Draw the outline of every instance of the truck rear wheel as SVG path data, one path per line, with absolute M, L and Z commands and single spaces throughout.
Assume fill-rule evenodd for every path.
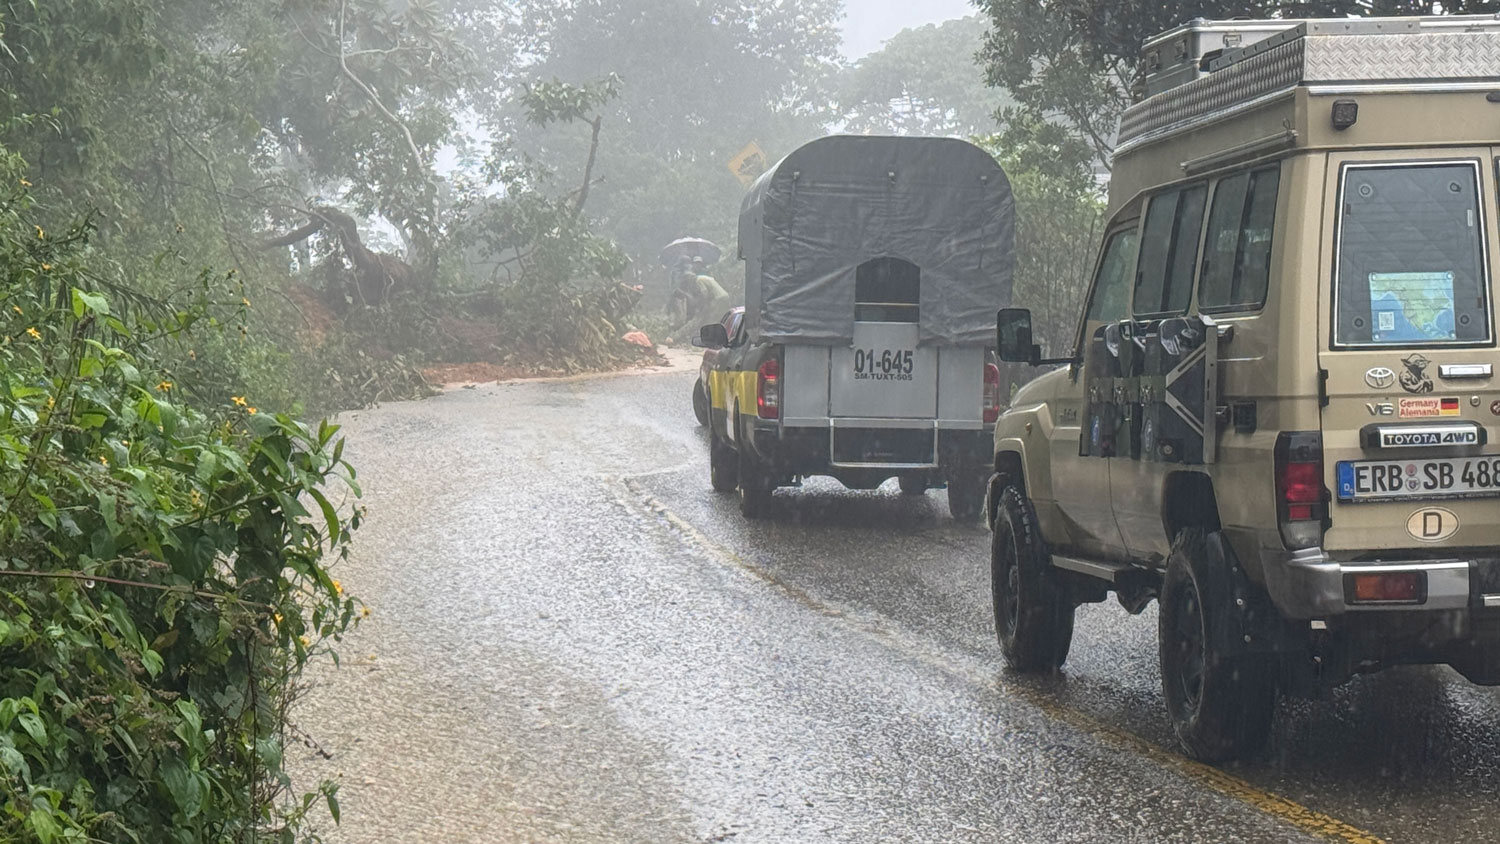
M 747 519 L 760 519 L 765 517 L 771 509 L 772 495 L 776 484 L 767 467 L 763 466 L 753 453 L 749 444 L 747 432 L 742 427 L 738 451 L 738 494 L 741 513 Z
M 710 422 L 709 412 L 710 404 L 704 383 L 700 377 L 695 383 L 692 395 L 692 405 L 695 416 L 700 426 L 708 426 Z
M 992 594 L 997 634 L 1005 660 L 1012 669 L 1029 673 L 1055 670 L 1064 663 L 1071 645 L 1075 608 L 1065 590 L 1058 582 L 1042 542 L 1033 508 L 1023 494 L 1014 487 L 1007 487 L 1001 495 L 994 525 L 992 543 Z
M 723 493 L 732 492 L 737 488 L 738 476 L 738 458 L 734 449 L 726 443 L 710 427 L 710 480 L 713 491 Z
M 961 470 L 948 480 L 947 496 L 950 512 L 956 522 L 972 523 L 977 520 L 982 513 L 987 479 L 979 472 Z
M 923 475 L 903 474 L 898 477 L 899 487 L 902 493 L 909 496 L 917 496 L 925 494 L 928 488 L 927 478 Z
M 1174 732 L 1189 756 L 1202 761 L 1219 761 L 1246 756 L 1261 747 L 1269 732 L 1277 695 L 1274 659 L 1270 654 L 1245 652 L 1232 641 L 1236 627 L 1232 622 L 1235 609 L 1225 563 L 1226 548 L 1220 535 L 1191 527 L 1179 532 L 1170 554 L 1160 598 L 1159 647 L 1163 691 Z

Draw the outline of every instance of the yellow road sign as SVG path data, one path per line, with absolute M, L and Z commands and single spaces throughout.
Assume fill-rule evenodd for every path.
M 768 163 L 764 152 L 755 141 L 750 141 L 728 164 L 729 170 L 740 180 L 743 185 L 748 186 L 767 169 Z

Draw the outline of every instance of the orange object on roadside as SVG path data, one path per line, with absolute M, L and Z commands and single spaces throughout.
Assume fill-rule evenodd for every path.
M 652 348 L 654 344 L 644 332 L 638 331 L 632 331 L 623 335 L 622 340 L 629 343 L 646 348 Z

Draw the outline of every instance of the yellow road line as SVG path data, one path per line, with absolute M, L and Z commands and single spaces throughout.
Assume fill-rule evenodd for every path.
M 828 604 L 802 589 L 785 582 L 709 537 L 648 493 L 633 477 L 621 480 L 633 499 L 621 503 L 638 508 L 643 507 L 674 529 L 686 542 L 771 585 L 816 612 L 845 621 L 906 655 L 938 670 L 977 685 L 998 683 L 1005 691 L 1042 711 L 1045 715 L 1122 750 L 1131 752 L 1196 784 L 1233 799 L 1313 835 L 1350 844 L 1386 844 L 1377 835 L 1259 787 L 1215 767 L 1186 758 L 1078 710 L 1063 705 L 1044 692 L 1022 684 L 1004 682 L 997 674 L 983 678 L 964 671 L 942 657 L 894 636 L 886 626 L 858 622 L 853 613 Z

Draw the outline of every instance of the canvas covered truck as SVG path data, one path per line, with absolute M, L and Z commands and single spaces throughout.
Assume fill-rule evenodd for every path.
M 999 640 L 1007 662 L 1021 671 L 1052 671 L 1068 657 L 1076 607 L 1114 595 L 1133 613 L 1156 601 L 1163 696 L 1177 738 L 1193 756 L 1220 759 L 1252 752 L 1266 737 L 1278 693 L 1317 694 L 1362 673 L 1407 663 L 1447 664 L 1475 683 L 1500 686 L 1500 386 L 1495 315 L 1500 161 L 1500 22 L 1492 16 L 1342 20 L 1195 22 L 1147 43 L 1147 96 L 1124 113 L 1110 187 L 1109 218 L 1074 343 L 1047 361 L 1031 339 L 1029 313 L 1012 309 L 999 314 L 997 342 L 1002 359 L 1060 365 L 1021 388 L 998 423 L 987 519 L 993 527 L 992 590 Z
M 716 491 L 738 491 L 742 510 L 751 518 L 766 513 L 773 490 L 815 475 L 832 476 L 850 488 L 872 489 L 895 476 L 907 494 L 946 484 L 950 510 L 958 520 L 978 519 L 990 470 L 993 422 L 1001 406 L 998 369 L 989 361 L 995 310 L 1009 302 L 1013 262 L 1014 212 L 1008 179 L 991 154 L 957 139 L 835 136 L 813 141 L 790 154 L 755 182 L 742 204 L 738 245 L 746 270 L 746 311 L 736 337 L 729 337 L 722 324 L 704 326 L 698 344 L 718 350 L 704 381 L 710 410 L 711 482 Z

